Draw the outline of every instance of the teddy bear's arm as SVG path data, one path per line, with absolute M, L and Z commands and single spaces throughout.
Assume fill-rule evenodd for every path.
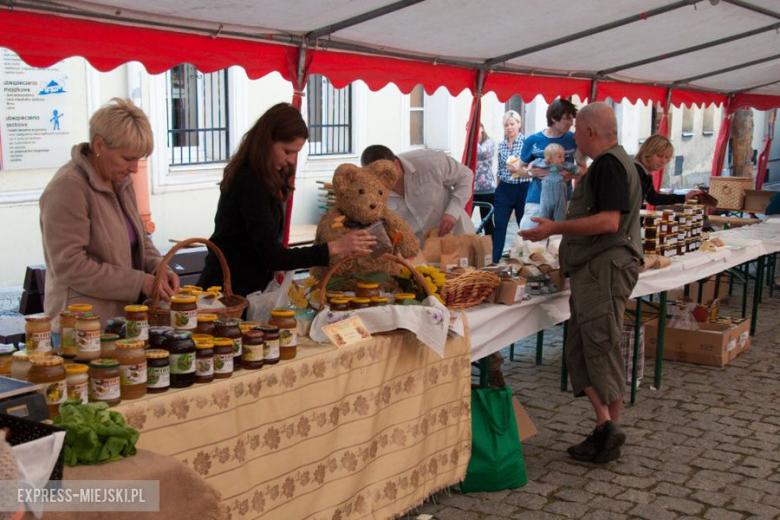
M 389 235 L 400 233 L 401 239 L 398 245 L 398 249 L 402 257 L 407 258 L 413 258 L 419 251 L 419 241 L 409 225 L 400 216 L 393 212 L 388 210 L 385 214 L 384 218 L 386 223 L 386 229 Z

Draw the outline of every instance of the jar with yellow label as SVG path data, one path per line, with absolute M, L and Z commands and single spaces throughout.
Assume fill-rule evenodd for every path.
M 33 353 L 47 354 L 52 351 L 51 334 L 51 318 L 45 314 L 37 314 L 33 315 L 25 316 L 25 339 L 28 352 Z
M 244 332 L 243 339 L 243 345 L 242 368 L 252 370 L 262 368 L 264 357 L 264 333 L 259 330 L 250 329 Z
M 363 298 L 355 297 L 350 303 L 350 308 L 354 310 L 369 308 L 371 300 L 368 298 Z
M 120 403 L 121 399 L 120 379 L 119 362 L 114 359 L 97 359 L 89 362 L 89 398 L 90 402 L 105 402 L 110 406 L 114 406 Z
M 12 362 L 10 370 L 10 377 L 19 380 L 26 381 L 31 367 L 31 364 L 26 350 L 21 350 L 12 354 Z
M 28 382 L 42 384 L 45 386 L 44 392 L 50 417 L 53 418 L 59 415 L 59 407 L 67 398 L 67 388 L 66 373 L 63 367 L 63 360 L 60 356 L 42 355 L 34 355 L 30 357 L 31 368 L 28 375 Z
M 143 341 L 145 347 L 148 347 L 148 337 L 149 327 L 148 314 L 149 308 L 145 305 L 129 305 L 124 308 L 125 312 L 126 328 L 126 339 L 137 339 Z
M 89 383 L 88 366 L 80 363 L 70 363 L 63 366 L 66 373 L 67 387 L 67 399 L 79 401 L 80 404 L 87 404 L 89 401 Z
M 280 360 L 287 360 L 295 358 L 297 353 L 297 323 L 294 310 L 281 309 L 271 310 L 271 318 L 268 325 L 274 325 L 279 328 L 280 346 Z
M 147 359 L 147 392 L 152 393 L 161 393 L 167 391 L 170 386 L 170 375 L 169 352 L 163 349 L 149 349 L 146 351 Z
M 349 300 L 345 298 L 335 298 L 330 301 L 330 310 L 336 312 L 345 311 L 349 310 Z
M 193 339 L 196 347 L 196 368 L 195 383 L 211 383 L 214 379 L 214 341 L 212 336 L 200 334 L 202 335 L 193 335 Z
M 120 364 L 120 394 L 122 399 L 133 399 L 142 397 L 146 395 L 147 387 L 147 365 L 146 354 L 143 341 L 139 339 L 123 339 L 116 342 L 115 358 Z
M 75 326 L 78 348 L 76 358 L 79 361 L 91 361 L 100 357 L 101 345 L 100 346 L 101 326 L 99 316 L 89 311 L 78 316 Z
M 262 331 L 264 335 L 264 364 L 275 364 L 279 362 L 280 358 L 280 338 L 279 327 L 272 325 L 258 327 L 258 330 Z
M 13 355 L 17 350 L 11 345 L 0 345 L 0 376 L 10 376 L 11 372 L 11 367 L 13 360 Z
M 60 355 L 65 358 L 75 358 L 78 350 L 75 337 L 75 325 L 77 314 L 69 310 L 65 310 L 59 313 Z
M 234 366 L 234 358 L 233 354 L 234 344 L 233 340 L 229 338 L 215 337 L 213 341 L 214 355 L 214 377 L 219 379 L 232 377 Z
M 177 330 L 181 330 L 194 332 L 197 328 L 197 310 L 196 297 L 184 294 L 180 294 L 171 297 L 170 312 L 171 327 Z
M 199 314 L 197 317 L 197 324 L 196 333 L 201 334 L 213 335 L 214 333 L 215 323 L 218 318 L 217 314 Z
M 358 282 L 356 286 L 355 294 L 357 298 L 369 298 L 381 296 L 380 295 L 379 283 L 374 283 Z
M 101 348 L 99 357 L 104 358 L 114 358 L 116 349 L 116 342 L 121 339 L 118 334 L 109 333 L 105 333 L 100 335 L 100 342 Z

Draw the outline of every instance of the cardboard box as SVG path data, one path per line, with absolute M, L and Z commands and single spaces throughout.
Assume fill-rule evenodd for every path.
M 514 412 L 518 429 L 518 434 L 521 441 L 525 441 L 538 433 L 537 429 L 529 416 L 515 395 L 512 398 Z
M 495 292 L 495 303 L 498 303 L 506 305 L 512 305 L 521 302 L 525 293 L 526 285 L 526 280 L 523 278 L 513 278 L 511 279 L 502 279 L 498 287 Z
M 700 331 L 666 328 L 663 359 L 715 366 L 724 366 L 743 352 L 749 348 L 751 338 L 749 337 L 750 320 L 733 319 L 734 323 L 699 323 Z M 655 357 L 657 341 L 657 327 L 649 327 L 646 331 L 646 345 L 645 352 L 648 357 Z
M 763 214 L 768 206 L 770 202 L 771 197 L 777 193 L 776 191 L 758 190 L 746 189 L 745 193 L 744 210 L 750 212 Z

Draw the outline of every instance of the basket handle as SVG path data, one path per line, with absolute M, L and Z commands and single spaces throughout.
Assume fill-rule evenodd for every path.
M 320 292 L 319 309 L 323 309 L 325 304 L 326 299 L 327 285 L 333 275 L 337 270 L 348 262 L 354 259 L 363 256 L 354 253 L 347 256 L 330 268 L 320 283 Z M 408 261 L 397 255 L 386 253 L 379 258 L 396 262 L 409 270 L 417 283 L 424 290 L 428 297 L 432 295 L 422 276 Z
M 180 250 L 194 244 L 202 244 L 209 248 L 216 256 L 220 263 L 223 274 L 223 294 L 228 297 L 233 295 L 230 277 L 230 271 L 225 257 L 221 250 L 212 242 L 204 238 L 192 238 L 180 241 L 169 250 L 159 265 L 156 272 L 153 284 L 152 296 L 152 306 L 157 307 L 159 303 L 159 288 L 162 274 L 167 267 L 173 256 Z

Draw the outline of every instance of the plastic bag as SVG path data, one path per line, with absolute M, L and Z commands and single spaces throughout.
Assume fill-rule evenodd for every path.
M 272 309 L 289 307 L 291 302 L 288 293 L 293 280 L 294 271 L 286 271 L 281 285 L 277 280 L 275 276 L 264 291 L 257 291 L 246 296 L 248 302 L 247 319 L 250 321 L 256 321 L 262 323 L 267 323 L 270 318 L 270 313 Z
M 671 318 L 668 325 L 669 328 L 697 331 L 700 330 L 700 326 L 685 303 L 680 302 L 677 306 L 678 310 Z

